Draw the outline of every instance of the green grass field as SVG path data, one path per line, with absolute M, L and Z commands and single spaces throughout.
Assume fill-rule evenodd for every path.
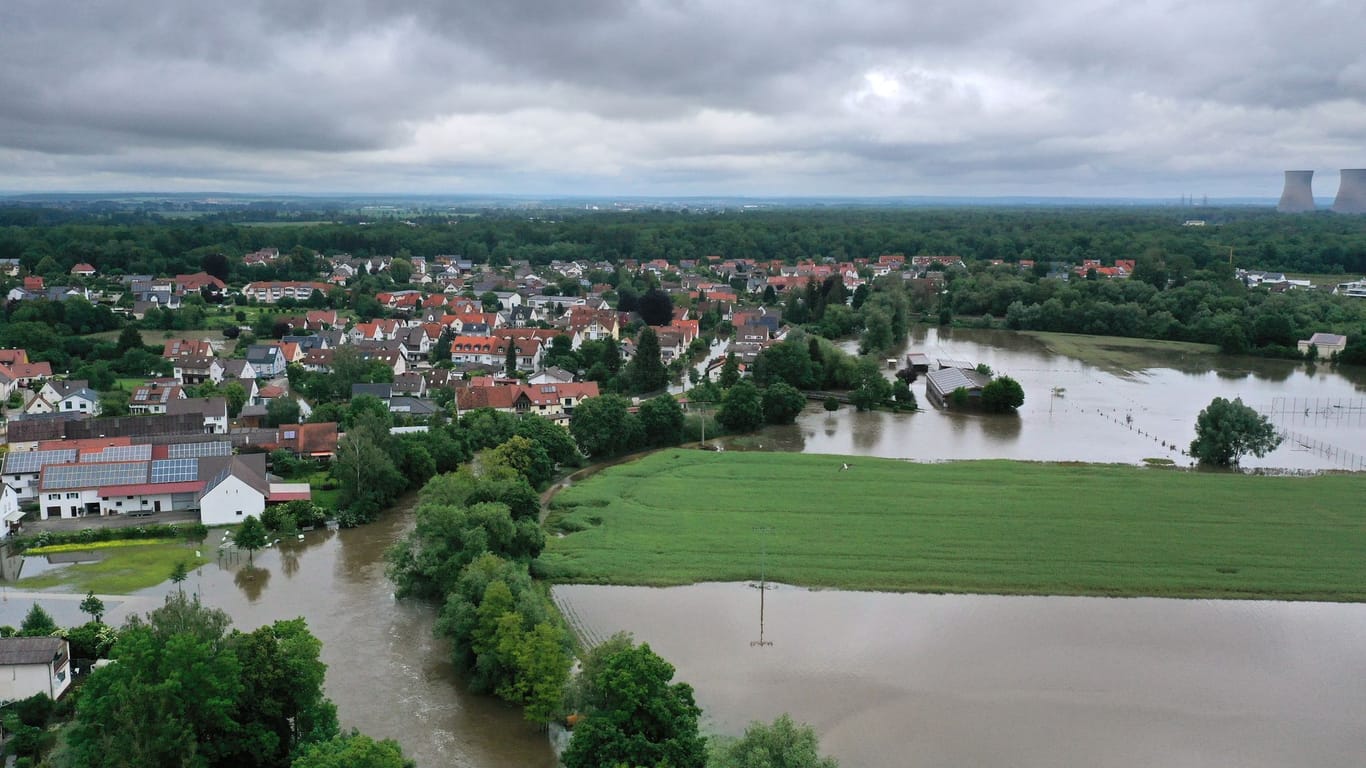
M 205 552 L 203 543 L 174 542 L 142 543 L 105 550 L 106 558 L 96 562 L 72 564 L 39 576 L 18 580 L 17 587 L 21 589 L 44 589 L 58 587 L 77 593 L 92 591 L 102 594 L 126 594 L 162 583 L 169 578 L 177 562 L 183 562 L 189 571 L 207 562 L 207 558 L 195 556 L 196 551 Z M 97 545 L 86 549 L 97 549 Z
M 552 533 L 541 561 L 549 578 L 560 582 L 665 585 L 758 578 L 762 550 L 767 578 L 798 585 L 893 591 L 1295 599 L 1366 602 L 1366 515 L 1360 502 L 1366 486 L 1365 476 L 1264 477 L 1103 465 L 1071 465 L 991 461 L 921 464 L 858 457 L 765 453 L 718 453 L 673 449 L 606 470 L 559 494 L 546 523 Z
M 1089 365 L 1105 369 L 1131 371 L 1151 367 L 1154 363 L 1154 354 L 1203 355 L 1216 355 L 1219 351 L 1216 345 L 1161 340 L 1034 331 L 1024 331 L 1020 333 L 1039 339 L 1052 353 L 1075 358 Z

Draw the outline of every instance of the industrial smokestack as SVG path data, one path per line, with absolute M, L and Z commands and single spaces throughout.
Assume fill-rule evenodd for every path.
M 1310 170 L 1286 170 L 1284 174 L 1284 189 L 1277 207 L 1278 211 L 1285 213 L 1294 213 L 1313 212 L 1315 208 L 1312 191 L 1312 179 L 1314 171 Z
M 1340 183 L 1339 190 L 1332 209 L 1335 213 L 1356 214 L 1366 213 L 1366 169 L 1341 169 L 1340 174 Z

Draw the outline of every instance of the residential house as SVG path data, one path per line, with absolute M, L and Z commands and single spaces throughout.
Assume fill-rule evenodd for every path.
M 70 269 L 70 274 L 74 276 L 87 278 L 95 276 L 97 272 L 94 266 L 83 262 L 77 264 Z
M 69 642 L 62 637 L 43 636 L 39 637 L 0 637 L 0 701 L 11 702 L 42 694 L 53 700 L 59 699 L 72 683 Z
M 254 344 L 248 348 L 246 358 L 255 371 L 257 377 L 266 379 L 275 378 L 285 373 L 286 367 L 285 356 L 278 345 Z
M 211 434 L 228 434 L 228 413 L 226 398 L 220 396 L 204 398 L 179 398 L 168 400 L 165 412 L 172 415 L 197 413 L 202 415 L 204 431 Z
M 12 534 L 18 530 L 24 513 L 19 509 L 19 495 L 17 490 L 6 483 L 0 483 L 0 539 L 8 538 Z
M 85 380 L 48 380 L 41 388 L 36 396 L 26 407 L 24 411 L 25 415 L 37 415 L 53 413 L 68 413 L 92 416 L 98 416 L 101 411 L 98 394 L 89 388 L 89 382 Z
M 326 293 L 332 286 L 325 283 L 308 281 L 304 282 L 290 281 L 259 281 L 246 284 L 242 290 L 242 294 L 250 300 L 255 299 L 258 303 L 273 304 L 285 298 L 289 298 L 302 302 L 310 298 L 314 292 Z
M 156 380 L 148 383 L 135 389 L 129 401 L 129 412 L 135 414 L 168 414 L 167 404 L 172 400 L 185 398 L 182 387 L 175 381 Z
M 236 382 L 242 386 L 246 392 L 247 398 L 246 402 L 252 402 L 257 395 L 258 390 L 256 372 L 254 367 L 246 359 L 229 359 L 223 361 L 223 370 L 222 379 L 223 383 Z
M 277 434 L 273 446 L 290 451 L 295 457 L 331 460 L 335 455 L 339 437 L 337 422 L 321 422 L 300 424 L 282 425 L 277 428 Z
M 214 357 L 180 357 L 173 359 L 173 376 L 186 386 L 196 385 L 208 382 L 216 385 L 222 383 L 224 376 L 224 368 L 221 360 Z
M 562 368 L 552 366 L 537 371 L 527 378 L 528 384 L 557 384 L 570 383 L 574 382 L 576 377 L 573 373 Z
M 393 393 L 393 386 L 389 383 L 353 383 L 351 390 L 351 397 L 353 400 L 359 396 L 366 395 L 374 397 L 380 400 L 388 407 Z
M 963 389 L 971 400 L 980 400 L 983 387 L 991 381 L 991 377 L 981 373 L 970 367 L 958 367 L 956 363 L 953 367 L 944 367 L 925 374 L 927 396 L 935 406 L 942 408 L 950 406 L 953 393 L 958 389 Z
M 205 339 L 169 339 L 164 342 L 162 357 L 169 360 L 174 360 L 178 358 L 201 358 L 214 357 L 216 353 L 212 343 Z

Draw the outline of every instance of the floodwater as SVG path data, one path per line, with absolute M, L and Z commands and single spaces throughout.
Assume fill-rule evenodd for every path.
M 392 585 L 384 574 L 384 551 L 412 527 L 411 508 L 406 505 L 387 513 L 379 522 L 351 530 L 307 532 L 303 541 L 290 541 L 257 553 L 249 566 L 245 554 L 212 562 L 191 573 L 183 588 L 200 594 L 205 604 L 226 610 L 236 628 L 247 631 L 277 620 L 304 616 L 312 633 L 323 642 L 322 660 L 328 665 L 325 687 L 344 728 L 355 727 L 375 738 L 394 738 L 420 767 L 463 766 L 486 768 L 553 768 L 555 760 L 545 733 L 523 719 L 521 711 L 490 697 L 468 693 L 451 665 L 448 644 L 433 635 L 435 609 L 423 602 L 394 600 Z M 18 595 L 11 584 L 0 608 L 0 624 L 18 625 L 35 599 L 66 624 L 86 621 L 76 608 L 82 595 Z M 168 584 L 111 603 L 106 621 L 117 625 L 131 613 L 142 613 L 157 606 L 174 585 Z M 205 544 L 213 552 L 217 531 Z
M 923 410 L 916 414 L 858 413 L 849 405 L 829 414 L 818 403 L 808 407 L 794 425 L 766 428 L 759 435 L 729 442 L 774 450 L 932 460 L 1003 458 L 1048 461 L 1083 461 L 1139 464 L 1148 458 L 1168 459 L 1183 467 L 1193 461 L 1182 453 L 1193 439 L 1196 416 L 1214 397 L 1239 398 L 1270 418 L 1287 436 L 1281 447 L 1261 459 L 1249 456 L 1242 463 L 1246 467 L 1310 470 L 1346 469 L 1366 470 L 1366 371 L 1337 370 L 1323 364 L 1312 369 L 1289 361 L 1162 352 L 1131 353 L 1139 364 L 1127 369 L 1102 368 L 1049 352 L 1036 338 L 1013 332 L 916 327 L 898 360 L 909 350 L 924 352 L 930 357 L 982 363 L 1021 382 L 1027 400 L 1015 417 L 957 413 L 933 409 L 926 396 L 924 376 L 911 385 Z
M 1366 745 L 1366 605 L 1311 603 L 856 593 L 768 586 L 761 647 L 758 590 L 747 584 L 704 584 L 673 588 L 558 586 L 553 593 L 587 636 L 598 639 L 625 629 L 677 667 L 677 679 L 693 684 L 709 729 L 738 735 L 751 720 L 769 721 L 785 712 L 817 729 L 824 750 L 847 768 L 974 766 L 1113 768 L 1208 766 L 1331 768 L 1361 766 Z

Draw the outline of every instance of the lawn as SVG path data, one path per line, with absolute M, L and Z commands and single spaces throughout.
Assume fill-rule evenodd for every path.
M 775 453 L 717 453 L 674 449 L 605 470 L 556 496 L 546 525 L 552 532 L 541 563 L 550 579 L 562 582 L 662 585 L 758 578 L 762 557 L 767 578 L 798 585 L 893 591 L 1297 599 L 1366 602 L 1366 571 L 1360 565 L 1366 546 L 1366 520 L 1360 504 L 1366 476 L 1264 477 L 1105 465 L 1073 465 L 991 461 L 919 464 L 869 458 Z
M 1034 331 L 1023 331 L 1024 334 L 1039 339 L 1052 353 L 1074 358 L 1093 366 L 1105 369 L 1127 371 L 1140 370 L 1153 366 L 1153 353 L 1179 355 L 1216 355 L 1219 351 L 1216 345 L 1161 340 Z
M 71 592 L 80 593 L 91 591 L 103 594 L 127 594 L 162 583 L 169 578 L 177 562 L 183 562 L 189 571 L 209 561 L 203 555 L 203 543 L 176 542 L 140 543 L 133 545 L 102 549 L 105 559 L 95 562 L 72 564 L 44 574 L 20 580 L 16 586 L 21 589 L 42 589 L 62 587 Z M 96 549 L 100 545 L 94 545 L 86 549 Z M 196 557 L 197 550 L 202 556 Z

